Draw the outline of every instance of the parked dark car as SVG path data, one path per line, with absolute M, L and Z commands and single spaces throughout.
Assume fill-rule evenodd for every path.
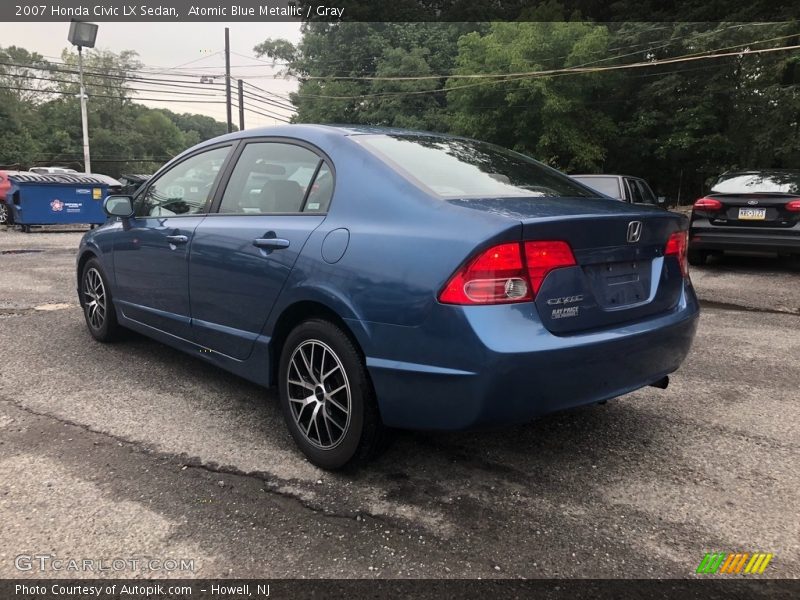
M 486 143 L 443 135 L 371 128 L 293 125 L 229 134 L 194 147 L 165 165 L 134 197 L 110 196 L 104 202 L 110 221 L 83 237 L 77 256 L 78 295 L 90 333 L 99 341 L 111 341 L 122 326 L 135 330 L 265 386 L 277 385 L 286 423 L 297 444 L 313 463 L 329 469 L 364 459 L 381 446 L 387 428 L 453 430 L 529 421 L 548 412 L 606 400 L 648 385 L 664 386 L 688 353 L 697 323 L 698 303 L 686 270 L 686 217 L 651 207 L 629 205 L 606 198 L 533 159 Z
M 800 255 L 800 171 L 794 170 L 733 171 L 721 175 L 712 186 L 710 193 L 696 201 L 693 206 L 690 224 L 689 261 L 695 265 L 704 264 L 710 254 L 728 251 L 750 251 L 776 253 L 780 255 Z
M 593 189 L 613 198 L 634 204 L 645 204 L 666 207 L 666 200 L 662 197 L 657 197 L 644 179 L 623 175 L 593 174 L 578 174 L 570 176 L 574 179 Z

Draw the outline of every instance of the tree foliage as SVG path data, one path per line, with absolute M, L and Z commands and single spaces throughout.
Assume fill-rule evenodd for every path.
M 204 115 L 179 114 L 163 109 L 152 109 L 136 102 L 133 86 L 136 82 L 133 74 L 142 67 L 134 51 L 117 53 L 96 49 L 84 55 L 85 84 L 89 101 L 88 117 L 93 171 L 117 176 L 125 172 L 152 172 L 161 164 L 187 147 L 226 132 L 226 125 Z M 39 55 L 16 47 L 0 48 L 0 166 L 27 167 L 38 164 L 62 165 L 82 169 L 83 152 L 76 53 L 64 50 L 59 64 L 52 64 Z
M 407 127 L 467 135 L 514 148 L 568 172 L 626 173 L 647 178 L 662 194 L 688 201 L 703 193 L 707 180 L 726 170 L 738 168 L 800 168 L 800 54 L 797 50 L 755 55 L 746 51 L 800 44 L 800 25 L 797 20 L 778 23 L 706 22 L 623 22 L 617 17 L 653 4 L 623 1 L 610 5 L 608 23 L 585 22 L 575 7 L 565 10 L 557 0 L 550 0 L 526 9 L 527 22 L 463 23 L 305 23 L 299 45 L 270 38 L 255 48 L 256 53 L 287 63 L 286 73 L 301 81 L 292 101 L 297 108 L 296 122 L 347 123 Z M 579 67 L 599 69 L 644 62 L 644 67 L 546 74 L 540 72 Z M 706 60 L 704 54 L 730 51 L 734 55 Z M 481 75 L 529 73 L 518 77 L 480 77 Z M 693 57 L 701 59 L 663 64 L 658 62 Z

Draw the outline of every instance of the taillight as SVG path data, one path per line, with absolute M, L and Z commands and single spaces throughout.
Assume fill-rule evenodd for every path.
M 453 275 L 439 296 L 439 301 L 443 303 L 469 305 L 480 305 L 524 302 L 532 300 L 539 289 L 546 275 L 554 269 L 577 264 L 568 243 L 561 241 L 511 243 L 500 244 L 481 253 L 466 264 Z
M 697 210 L 712 211 L 718 211 L 722 209 L 723 205 L 720 201 L 713 198 L 704 197 L 697 200 L 693 205 L 693 209 Z
M 681 272 L 684 277 L 688 277 L 688 231 L 676 231 L 669 238 L 664 252 L 665 256 L 676 256 L 679 261 Z
M 800 212 L 800 199 L 790 200 L 785 206 L 786 211 L 794 212 Z
M 576 261 L 569 245 L 563 241 L 531 241 L 524 242 L 525 254 L 531 286 L 534 294 L 538 292 L 544 279 L 549 272 L 555 269 L 575 265 Z

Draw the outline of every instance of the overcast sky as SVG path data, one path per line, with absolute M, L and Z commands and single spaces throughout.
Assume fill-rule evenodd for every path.
M 224 58 L 222 54 L 213 54 L 224 50 L 224 27 L 230 27 L 232 78 L 242 79 L 267 90 L 284 95 L 297 88 L 294 79 L 274 78 L 278 70 L 255 59 L 254 46 L 269 37 L 282 37 L 295 43 L 300 40 L 300 23 L 248 23 L 242 22 L 220 23 L 109 23 L 99 23 L 96 47 L 112 51 L 135 50 L 146 67 L 184 67 L 183 74 L 197 72 L 197 83 L 201 74 L 224 75 Z M 1 46 L 17 45 L 54 59 L 60 59 L 61 51 L 70 45 L 67 39 L 69 23 L 2 23 Z M 183 103 L 172 101 L 168 102 L 142 102 L 150 106 L 167 108 L 176 112 L 194 112 L 208 115 L 224 122 L 226 117 L 224 104 Z M 274 119 L 246 112 L 246 128 L 276 124 Z M 236 91 L 234 86 L 234 123 L 239 123 L 236 105 Z M 263 105 L 264 109 L 281 114 L 290 114 L 280 109 Z M 180 77 L 181 81 L 191 82 L 191 79 Z

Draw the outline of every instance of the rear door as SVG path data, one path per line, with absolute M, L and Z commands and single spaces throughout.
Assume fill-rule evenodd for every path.
M 196 228 L 205 216 L 211 197 L 231 148 L 229 144 L 193 154 L 157 176 L 137 198 L 134 217 L 123 222 L 123 230 L 115 235 L 113 258 L 115 281 L 115 301 L 126 317 L 164 332 L 186 339 L 191 339 L 191 315 L 189 299 L 189 251 Z
M 288 276 L 309 236 L 324 220 L 332 193 L 332 164 L 315 149 L 300 142 L 283 140 L 258 140 L 243 144 L 222 195 L 209 216 L 196 229 L 190 257 L 190 287 L 194 340 L 209 349 L 239 360 L 248 357 Z

